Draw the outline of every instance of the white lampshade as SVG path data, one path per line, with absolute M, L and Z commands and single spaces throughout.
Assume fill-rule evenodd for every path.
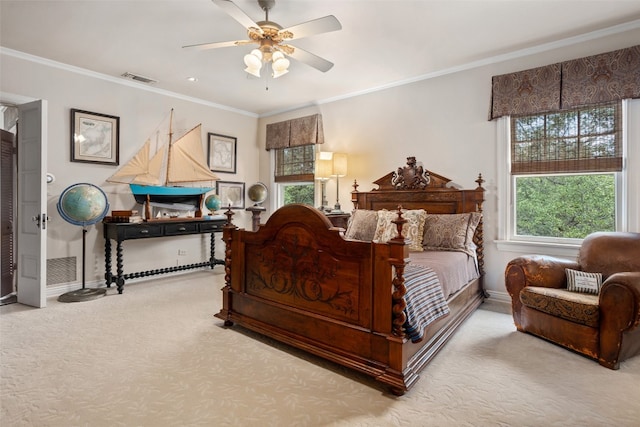
M 272 62 L 273 77 L 274 79 L 279 77 L 287 73 L 288 73 L 288 68 L 290 64 L 290 60 L 286 59 L 283 53 L 279 51 L 277 51 L 273 54 L 272 58 L 273 64 Z
M 277 51 L 277 50 L 272 54 L 272 58 L 271 58 L 274 63 L 278 60 L 280 59 L 284 59 L 285 58 L 284 54 L 280 51 Z
M 290 71 L 286 69 L 279 71 L 274 69 L 272 75 L 273 78 L 275 79 L 282 76 L 283 75 L 288 73 Z
M 332 161 L 324 159 L 318 159 L 315 163 L 315 179 L 325 180 L 330 178 L 333 174 Z
M 261 50 L 259 49 L 254 49 L 249 53 L 252 55 L 253 55 L 261 61 L 262 61 L 263 57 L 263 54 Z
M 344 153 L 333 153 L 333 160 L 332 164 L 333 168 L 332 175 L 340 177 L 347 175 L 347 155 Z
M 323 151 L 318 151 L 316 154 L 316 159 L 324 160 L 328 160 L 331 161 L 333 157 L 333 152 Z
M 259 49 L 254 49 L 248 54 L 244 56 L 244 62 L 247 67 L 245 69 L 246 72 L 260 78 L 260 70 L 262 67 L 262 53 Z

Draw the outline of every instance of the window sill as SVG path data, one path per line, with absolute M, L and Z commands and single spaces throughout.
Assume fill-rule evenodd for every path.
M 538 242 L 519 241 L 509 240 L 496 240 L 495 242 L 499 251 L 510 252 L 527 253 L 556 256 L 568 258 L 576 258 L 581 244 L 570 244 Z

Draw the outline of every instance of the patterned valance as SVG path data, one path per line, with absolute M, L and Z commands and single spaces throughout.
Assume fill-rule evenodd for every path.
M 504 75 L 494 76 L 492 80 L 492 94 L 490 120 L 507 115 L 535 114 L 615 101 L 627 98 L 640 98 L 640 45 L 611 52 Z
M 560 98 L 561 68 L 559 63 L 547 66 L 493 77 L 492 82 L 493 93 L 492 102 L 492 119 L 506 115 L 526 114 L 535 111 L 550 111 L 560 109 Z
M 267 125 L 266 140 L 266 150 L 277 149 L 307 145 L 324 143 L 324 137 L 322 119 L 320 114 L 313 115 Z
M 640 45 L 629 48 L 562 63 L 562 107 L 566 109 L 580 106 L 597 104 L 629 98 L 640 98 Z

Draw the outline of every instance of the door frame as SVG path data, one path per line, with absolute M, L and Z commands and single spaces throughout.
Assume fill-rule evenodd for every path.
M 20 201 L 20 180 L 22 169 L 20 157 L 17 161 L 17 174 L 18 186 L 14 229 L 15 233 L 14 238 L 16 249 L 15 261 L 17 265 L 16 277 L 17 297 L 19 303 L 42 308 L 46 306 L 46 299 L 47 295 L 46 282 L 47 275 L 46 264 L 47 235 L 46 229 L 38 228 L 39 232 L 36 236 L 32 231 L 36 224 L 27 218 L 37 215 L 47 218 L 46 178 L 47 162 L 47 114 L 48 106 L 46 100 L 39 100 L 13 94 L 1 93 L 0 98 L 1 103 L 16 106 L 20 110 L 28 104 L 39 102 L 40 106 L 40 115 L 39 119 L 41 139 L 39 143 L 41 147 L 40 154 L 39 176 L 35 178 L 39 187 L 37 197 L 32 197 L 34 206 L 28 210 L 38 208 L 38 213 L 26 212 Z M 36 272 L 34 277 L 26 283 L 21 282 L 21 264 L 25 260 L 21 260 L 21 249 L 25 246 L 23 229 L 29 230 L 40 246 L 36 249 L 30 249 L 37 257 L 36 266 L 31 270 Z M 18 150 L 19 150 L 21 130 L 18 130 L 17 141 Z

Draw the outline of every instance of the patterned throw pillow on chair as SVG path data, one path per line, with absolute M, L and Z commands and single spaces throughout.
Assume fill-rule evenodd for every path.
M 588 293 L 598 295 L 602 285 L 602 273 L 589 273 L 581 271 L 569 269 L 566 269 L 567 283 L 567 290 L 574 292 Z

